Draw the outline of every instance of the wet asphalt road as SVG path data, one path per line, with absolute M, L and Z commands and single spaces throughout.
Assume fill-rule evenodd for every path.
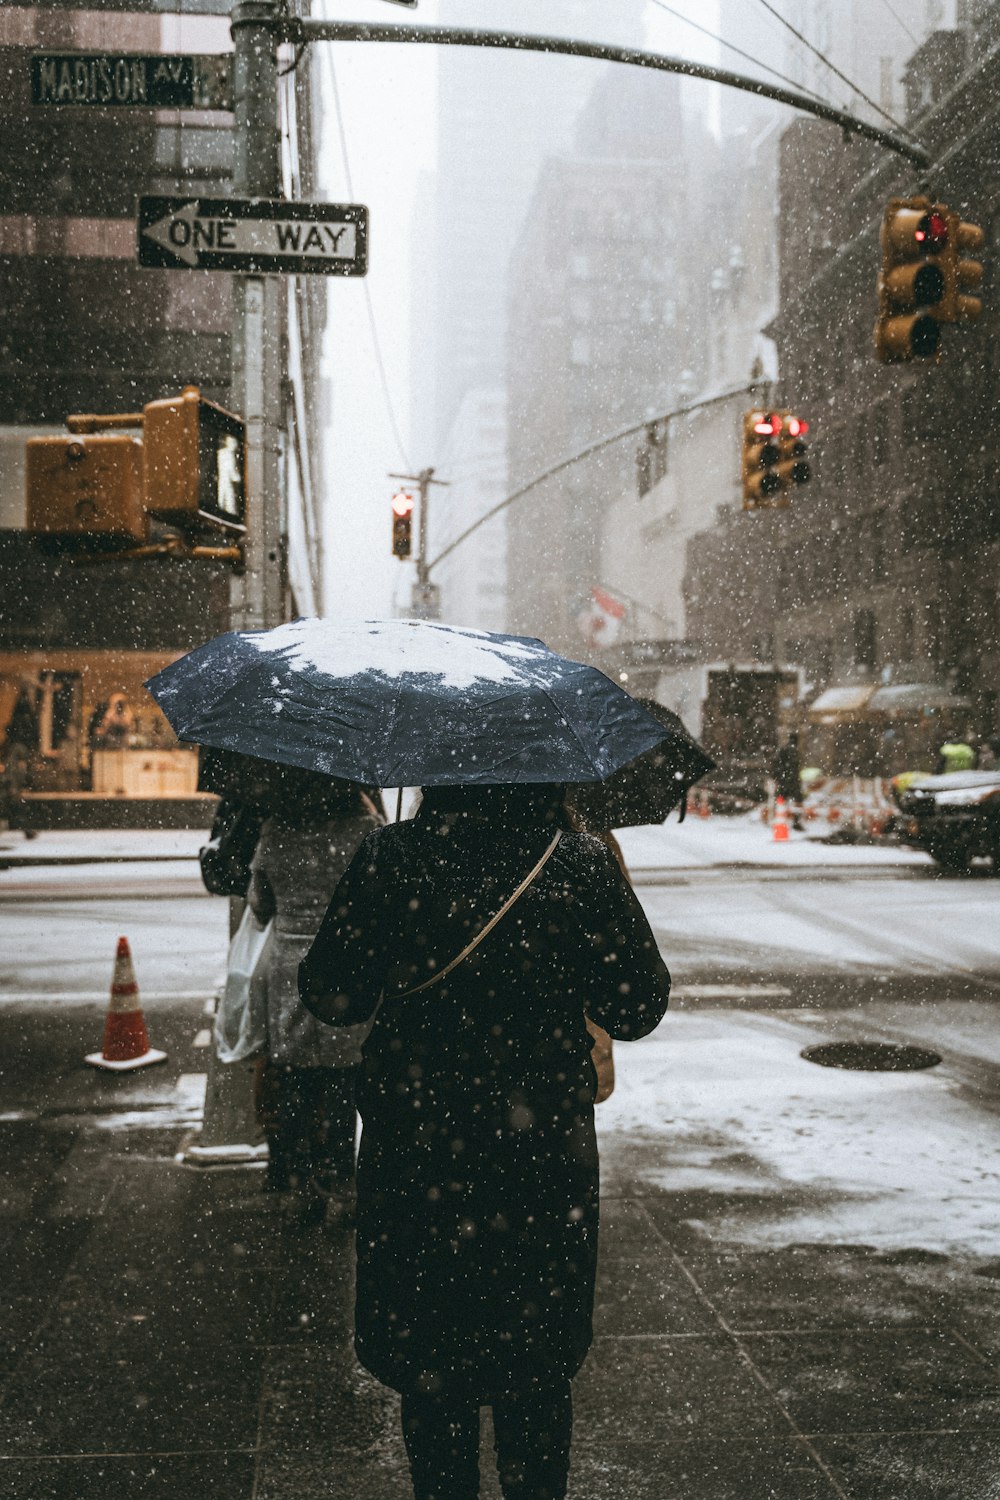
M 1000 1178 L 1000 1027 L 1000 880 L 940 880 L 928 871 L 752 871 L 712 868 L 642 872 L 640 894 L 676 980 L 674 1012 L 651 1040 L 618 1051 L 619 1089 L 600 1114 L 604 1195 L 596 1345 L 574 1388 L 578 1417 L 571 1500 L 846 1500 L 996 1500 L 1000 1495 Z M 0 879 L 0 1255 L 0 1496 L 5 1500 L 157 1500 L 168 1495 L 217 1500 L 404 1500 L 408 1493 L 394 1400 L 356 1367 L 350 1349 L 350 1243 L 341 1229 L 297 1230 L 261 1192 L 256 1170 L 201 1172 L 175 1164 L 174 1151 L 196 1124 L 208 1052 L 205 1004 L 223 964 L 227 904 L 200 894 L 190 863 L 4 872 Z M 165 1066 L 126 1078 L 108 1078 L 81 1065 L 98 1041 L 115 939 L 130 936 L 153 1042 L 170 1053 Z M 944 1061 L 927 1074 L 832 1074 L 800 1059 L 810 1041 L 864 1036 L 935 1046 Z M 499 1494 L 484 1459 L 484 1500 Z
M 1000 993 L 1000 882 L 983 873 L 966 878 L 941 878 L 929 864 L 915 867 L 741 869 L 718 865 L 688 869 L 638 870 L 635 885 L 677 983 L 688 986 L 725 985 L 762 1003 L 788 998 L 766 990 L 787 988 L 811 1003 L 867 985 L 905 986 L 931 976 L 953 992 Z M 105 993 L 118 934 L 130 937 L 140 985 L 149 996 L 210 993 L 224 967 L 229 903 L 204 895 L 193 860 L 0 870 L 0 995 L 48 995 L 68 1002 Z

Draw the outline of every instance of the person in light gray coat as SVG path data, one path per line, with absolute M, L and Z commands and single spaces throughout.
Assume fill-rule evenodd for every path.
M 262 1084 L 262 1111 L 270 1152 L 268 1186 L 274 1190 L 297 1189 L 304 1214 L 319 1217 L 325 1196 L 346 1197 L 353 1191 L 355 1125 L 354 1087 L 366 1025 L 333 1030 L 316 1021 L 298 999 L 297 968 L 310 947 L 337 884 L 364 838 L 382 823 L 372 802 L 359 786 L 285 766 L 275 778 L 269 798 L 270 814 L 264 821 L 252 860 L 248 902 L 261 925 L 273 917 L 274 926 L 266 974 L 267 1057 Z

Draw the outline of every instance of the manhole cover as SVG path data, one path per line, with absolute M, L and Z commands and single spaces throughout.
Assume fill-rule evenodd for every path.
M 859 1071 L 913 1071 L 932 1067 L 942 1062 L 941 1055 L 918 1047 L 875 1042 L 833 1042 L 807 1047 L 800 1055 L 805 1059 L 820 1066 Z

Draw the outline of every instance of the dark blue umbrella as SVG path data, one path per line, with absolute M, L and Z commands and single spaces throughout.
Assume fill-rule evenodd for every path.
M 668 736 L 668 731 L 598 669 L 560 657 L 538 640 L 462 629 L 436 623 L 401 620 L 339 624 L 304 618 L 267 631 L 231 632 L 211 640 L 157 674 L 147 684 L 180 739 L 378 786 L 587 782 L 601 779 Z

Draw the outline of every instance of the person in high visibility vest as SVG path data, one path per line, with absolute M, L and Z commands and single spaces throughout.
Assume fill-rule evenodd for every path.
M 977 764 L 977 756 L 974 747 L 965 740 L 944 742 L 940 747 L 938 760 L 934 774 L 943 774 L 968 771 L 975 769 Z

